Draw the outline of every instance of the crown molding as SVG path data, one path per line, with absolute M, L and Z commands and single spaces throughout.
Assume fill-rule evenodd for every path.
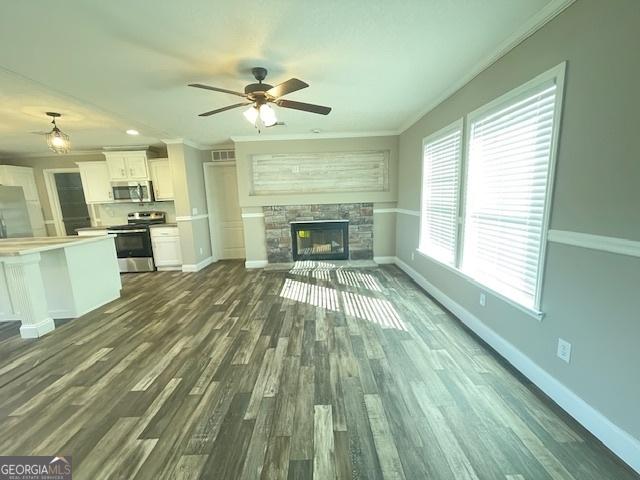
M 480 74 L 521 43 L 536 32 L 576 1 L 574 0 L 553 0 L 544 7 L 517 29 L 490 54 L 481 60 L 470 72 L 441 93 L 435 100 L 431 102 L 417 114 L 401 125 L 399 133 L 404 132 L 467 84 Z
M 98 155 L 103 155 L 103 149 L 91 149 L 89 150 L 73 150 L 65 154 L 57 154 L 50 151 L 38 153 L 38 152 L 23 153 L 7 154 L 3 154 L 0 159 L 5 160 L 19 159 L 32 158 L 51 158 L 73 156 Z
M 145 151 L 150 149 L 150 145 L 132 145 L 130 146 L 109 146 L 103 147 L 102 152 L 108 152 L 129 151 Z
M 167 145 L 177 144 L 181 144 L 185 145 L 201 150 L 210 150 L 215 147 L 212 145 L 205 145 L 189 139 L 179 137 L 181 138 L 161 139 L 161 142 Z
M 231 140 L 236 143 L 241 142 L 275 141 L 298 140 L 332 139 L 371 137 L 398 136 L 401 132 L 394 130 L 389 130 L 387 131 L 375 131 L 353 132 L 312 133 L 296 134 L 286 134 L 280 135 L 276 134 L 264 135 L 230 136 Z

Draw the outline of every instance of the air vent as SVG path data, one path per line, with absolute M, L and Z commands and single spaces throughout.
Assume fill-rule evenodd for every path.
M 233 150 L 215 150 L 213 151 L 212 152 L 212 158 L 214 162 L 217 161 L 231 161 L 235 160 L 235 151 Z

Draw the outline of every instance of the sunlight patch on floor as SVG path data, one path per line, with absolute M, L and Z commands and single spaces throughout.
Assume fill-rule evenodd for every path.
M 407 327 L 392 304 L 388 300 L 370 297 L 365 295 L 349 292 L 340 292 L 334 289 L 286 278 L 280 294 L 281 297 L 295 301 L 334 311 L 341 311 L 338 296 L 339 292 L 344 308 L 344 314 L 375 323 L 386 329 L 390 328 L 407 331 Z
M 329 288 L 297 281 L 292 279 L 287 278 L 281 291 L 280 296 L 292 300 L 305 303 L 330 310 L 339 311 L 338 296 L 336 290 Z
M 364 288 L 372 291 L 381 292 L 382 288 L 376 278 L 371 274 L 362 272 L 338 269 L 336 272 L 338 283 L 345 285 L 360 288 Z
M 342 292 L 342 297 L 344 302 L 346 314 L 367 320 L 377 324 L 384 328 L 392 328 L 407 331 L 406 326 L 391 303 L 387 300 L 375 298 L 355 293 L 347 292 Z

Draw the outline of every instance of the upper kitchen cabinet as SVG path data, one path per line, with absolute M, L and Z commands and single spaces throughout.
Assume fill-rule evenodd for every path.
M 23 167 L 8 165 L 0 165 L 0 184 L 11 186 L 22 186 L 26 202 L 33 201 L 40 201 L 37 190 L 33 169 L 29 167 Z
M 113 201 L 113 195 L 110 182 L 110 173 L 107 162 L 101 161 L 93 161 L 91 162 L 78 162 L 85 199 L 87 204 L 108 203 Z
M 173 182 L 168 158 L 149 159 L 149 166 L 150 174 L 154 195 L 156 201 L 166 201 L 174 199 Z
M 120 151 L 116 152 L 102 152 L 105 156 L 108 169 L 109 175 L 111 181 L 145 180 L 149 180 L 149 170 L 147 164 L 147 155 L 145 151 Z
M 47 236 L 42 209 L 38 193 L 33 169 L 29 167 L 25 167 L 8 165 L 0 165 L 0 185 L 15 186 L 22 187 L 27 205 L 28 213 L 33 235 L 37 237 L 43 237 Z

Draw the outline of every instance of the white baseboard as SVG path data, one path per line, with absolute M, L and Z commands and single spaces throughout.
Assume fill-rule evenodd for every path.
M 38 338 L 55 329 L 55 325 L 52 318 L 48 318 L 36 324 L 22 325 L 20 328 L 20 334 L 23 339 L 29 339 Z
M 181 268 L 182 272 L 197 272 L 201 270 L 214 263 L 214 257 L 210 256 L 201 261 L 196 264 L 183 264 Z
M 640 441 L 619 427 L 539 366 L 531 359 L 489 327 L 474 315 L 432 284 L 405 262 L 396 257 L 395 264 L 412 278 L 417 284 L 441 303 L 466 325 L 539 388 L 625 462 L 634 470 L 640 473 Z
M 157 271 L 183 271 L 183 266 L 177 265 L 175 266 L 161 266 L 157 267 Z
M 268 265 L 268 261 L 264 260 L 246 260 L 245 263 L 245 268 L 250 269 L 254 269 L 263 268 L 267 266 Z
M 378 264 L 392 264 L 396 263 L 396 257 L 392 256 L 379 256 L 373 258 L 374 262 Z

